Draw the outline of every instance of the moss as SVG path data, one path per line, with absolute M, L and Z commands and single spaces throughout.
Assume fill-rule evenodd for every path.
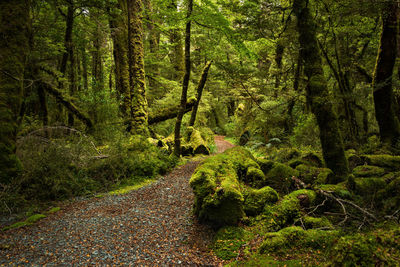
M 352 195 L 350 191 L 348 190 L 346 181 L 338 184 L 326 184 L 318 185 L 314 188 L 316 189 L 320 189 L 325 191 L 332 192 L 336 195 L 342 198 L 347 199 L 352 199 Z
M 263 213 L 267 216 L 271 223 L 281 227 L 288 225 L 292 223 L 301 216 L 301 212 L 302 208 L 310 206 L 314 202 L 316 198 L 316 194 L 314 191 L 304 189 L 295 191 L 287 195 L 280 201 L 276 204 L 272 206 L 266 206 Z
M 353 181 L 355 181 L 355 188 L 354 190 L 356 194 L 364 196 L 374 196 L 378 190 L 385 188 L 386 184 L 384 179 L 380 178 L 357 178 Z
M 304 230 L 303 228 L 296 226 L 291 226 L 283 229 L 278 232 L 268 233 L 264 236 L 264 241 L 260 247 L 259 251 L 263 254 L 274 252 L 284 252 L 289 249 L 296 247 L 300 249 L 311 248 L 321 248 L 330 245 L 338 234 L 338 231 L 327 231 L 311 229 L 312 230 Z
M 362 165 L 363 166 L 359 166 L 353 169 L 353 174 L 357 177 L 379 177 L 384 175 L 385 174 L 385 170 L 382 168 L 376 166 Z
M 40 214 L 37 214 L 33 215 L 29 217 L 25 220 L 26 223 L 31 224 L 32 224 L 46 217 L 46 215 Z
M 380 205 L 383 211 L 388 214 L 392 214 L 397 211 L 400 206 L 400 177 L 398 177 L 393 180 L 383 189 L 379 191 L 378 190 L 377 199 L 383 202 Z
M 54 207 L 50 209 L 47 213 L 48 214 L 52 214 L 57 212 L 61 210 L 61 208 L 59 207 Z
M 327 182 L 334 174 L 333 173 L 330 169 L 324 168 L 320 168 L 309 166 L 303 164 L 296 166 L 296 169 L 299 173 L 299 178 L 304 182 L 307 184 L 312 184 L 316 183 L 319 184 L 323 184 Z
M 20 228 L 23 227 L 31 225 L 40 220 L 46 217 L 46 215 L 40 214 L 36 214 L 29 217 L 24 221 L 15 223 L 9 226 L 3 228 L 2 230 L 5 231 L 12 229 Z
M 266 181 L 266 179 L 264 173 L 259 168 L 255 167 L 249 167 L 247 170 L 246 177 L 245 181 L 250 185 L 253 187 L 258 188 L 259 188 L 265 185 Z
M 308 165 L 318 167 L 323 167 L 323 162 L 320 156 L 315 153 L 311 152 L 309 152 L 304 156 L 300 159 Z
M 244 228 L 228 226 L 220 229 L 214 238 L 212 247 L 217 257 L 223 260 L 229 260 L 237 257 L 240 247 L 253 237 L 253 234 L 243 229 Z
M 333 229 L 333 225 L 332 224 L 326 217 L 322 217 L 318 218 L 309 216 L 305 216 L 303 219 L 304 226 L 308 229 L 320 228 Z
M 349 165 L 349 169 L 352 170 L 356 167 L 362 165 L 363 165 L 363 161 L 359 155 L 353 154 L 351 154 L 347 156 L 348 163 Z
M 146 180 L 138 183 L 134 185 L 130 185 L 122 187 L 116 190 L 109 192 L 109 195 L 121 195 L 126 194 L 132 191 L 137 190 L 141 188 L 154 182 L 156 180 L 149 179 L 151 180 Z
M 288 193 L 292 184 L 292 180 L 291 177 L 294 176 L 298 177 L 299 173 L 299 172 L 295 170 L 284 164 L 279 163 L 275 163 L 270 171 L 266 173 L 266 185 L 270 186 L 279 192 L 286 193 Z
M 363 155 L 361 158 L 369 165 L 377 166 L 381 167 L 385 169 L 396 171 L 400 169 L 400 156 L 382 155 Z
M 269 204 L 273 204 L 277 202 L 278 200 L 278 194 L 275 190 L 270 187 L 267 186 L 260 189 L 253 189 L 249 187 L 246 188 L 243 193 L 245 201 L 244 202 L 244 210 L 247 215 L 252 216 L 259 214 L 263 211 L 265 205 Z
M 193 149 L 193 152 L 196 156 L 196 154 L 200 154 L 209 155 L 210 153 L 209 149 L 208 149 L 206 141 L 205 141 L 201 135 L 200 131 L 197 130 L 192 127 L 189 127 L 192 129 L 189 129 L 190 134 L 189 141 Z
M 268 160 L 264 158 L 257 158 L 257 163 L 259 164 L 260 168 L 264 173 L 268 173 L 273 167 L 275 163 L 273 162 L 275 161 Z

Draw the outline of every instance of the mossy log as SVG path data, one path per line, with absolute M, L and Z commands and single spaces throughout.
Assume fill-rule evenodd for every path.
M 198 154 L 210 155 L 210 150 L 208 149 L 206 141 L 202 138 L 201 134 L 198 130 L 194 129 L 193 129 L 190 136 L 189 141 L 190 146 L 193 148 L 193 154 L 197 155 Z
M 87 115 L 82 112 L 69 100 L 62 94 L 62 92 L 49 83 L 47 82 L 42 81 L 41 84 L 42 88 L 50 94 L 52 95 L 63 105 L 75 116 L 80 120 L 87 126 L 89 130 L 93 128 L 93 124 L 92 122 Z
M 215 226 L 234 225 L 244 216 L 244 204 L 243 187 L 240 182 L 248 179 L 247 175 L 250 168 L 259 168 L 257 163 L 249 151 L 240 147 L 236 147 L 228 150 L 223 153 L 209 158 L 201 165 L 195 171 L 190 180 L 190 185 L 194 191 L 195 199 L 194 212 L 201 221 L 209 222 Z M 273 201 L 273 197 L 268 197 L 266 201 Z M 273 191 L 272 188 L 267 191 Z M 276 192 L 271 194 L 276 195 Z M 256 205 L 263 205 L 259 203 Z
M 176 106 L 168 107 L 164 109 L 157 112 L 157 114 L 149 114 L 149 116 L 148 121 L 149 125 L 154 124 L 165 121 L 169 119 L 171 119 L 175 118 L 178 114 L 180 107 L 179 105 Z M 185 114 L 191 111 L 196 101 L 196 99 L 194 98 L 190 98 L 186 104 Z
M 382 168 L 395 171 L 400 169 L 400 156 L 396 156 L 381 154 L 383 155 L 362 155 L 361 158 L 366 164 L 374 166 L 382 167 Z

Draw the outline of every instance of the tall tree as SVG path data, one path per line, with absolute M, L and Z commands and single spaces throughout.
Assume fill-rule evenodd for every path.
M 308 80 L 306 88 L 307 92 L 307 99 L 310 104 L 312 112 L 316 117 L 320 132 L 320 139 L 322 147 L 323 156 L 327 166 L 335 173 L 335 179 L 327 182 L 333 183 L 337 183 L 346 179 L 349 172 L 347 160 L 345 156 L 343 144 L 337 121 L 337 117 L 334 111 L 332 101 L 329 96 L 327 84 L 324 75 L 322 67 L 322 63 L 315 31 L 316 26 L 310 12 L 308 0 L 294 0 L 293 5 L 293 11 L 297 18 L 297 27 L 299 34 L 299 39 L 301 54 L 303 60 L 304 72 Z
M 128 0 L 128 54 L 130 85 L 130 93 L 132 100 L 131 116 L 132 122 L 131 127 L 133 134 L 139 134 L 148 135 L 148 105 L 146 97 L 146 84 L 145 79 L 144 58 L 143 35 L 143 25 L 142 21 L 143 17 L 143 4 L 141 0 Z
M 187 9 L 187 13 L 186 20 L 187 18 L 185 33 L 185 72 L 182 84 L 182 91 L 180 103 L 180 110 L 177 116 L 175 125 L 174 154 L 179 157 L 181 153 L 181 142 L 180 131 L 183 117 L 186 107 L 187 98 L 187 94 L 189 83 L 191 71 L 190 51 L 191 43 L 191 16 L 193 9 L 193 0 L 188 0 Z
M 378 124 L 379 125 L 381 141 L 387 145 L 392 146 L 399 142 L 400 132 L 400 126 L 399 121 L 395 113 L 395 108 L 393 98 L 392 80 L 394 65 L 395 65 L 397 49 L 397 39 L 398 19 L 397 15 L 398 11 L 398 4 L 394 1 L 390 1 L 385 4 L 382 16 L 382 29 L 378 54 L 373 79 L 373 84 L 375 109 L 375 113 Z
M 0 183 L 5 184 L 10 182 L 20 169 L 21 165 L 15 153 L 16 149 L 16 140 L 18 127 L 17 122 L 18 115 L 20 111 L 24 87 L 24 71 L 29 49 L 29 42 L 30 20 L 29 16 L 30 0 L 4 0 L 0 2 L 0 66 L 0 169 Z

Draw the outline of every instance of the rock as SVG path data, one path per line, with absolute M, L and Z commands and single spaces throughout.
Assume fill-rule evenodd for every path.
M 267 186 L 260 189 L 255 189 L 248 187 L 243 191 L 245 201 L 244 202 L 244 210 L 247 216 L 254 216 L 259 214 L 263 211 L 264 207 L 268 204 L 269 205 L 276 203 L 278 200 L 278 194 L 275 190 L 270 187 Z

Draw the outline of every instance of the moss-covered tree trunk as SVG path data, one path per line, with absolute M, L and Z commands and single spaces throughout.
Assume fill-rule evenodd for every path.
M 274 94 L 277 98 L 278 94 L 278 89 L 280 85 L 282 69 L 282 65 L 284 50 L 285 48 L 281 39 L 280 38 L 277 42 L 275 49 L 275 60 L 276 68 L 275 79 L 275 83 L 274 87 L 275 89 Z
M 183 117 L 185 109 L 186 109 L 187 95 L 191 71 L 190 53 L 191 39 L 191 16 L 193 8 L 193 0 L 189 0 L 187 8 L 187 14 L 186 18 L 187 20 L 185 32 L 185 73 L 182 84 L 182 93 L 180 103 L 180 110 L 178 114 L 176 120 L 175 129 L 174 150 L 174 154 L 179 157 L 181 153 L 181 140 L 180 131 Z
M 29 47 L 29 10 L 30 2 L 27 0 L 1 0 L 0 5 L 0 95 L 0 184 L 8 184 L 17 174 L 22 167 L 15 153 L 16 149 L 17 123 L 18 115 L 20 112 L 24 86 L 24 73 Z
M 196 118 L 198 109 L 201 99 L 203 90 L 205 86 L 207 79 L 210 67 L 211 67 L 211 61 L 209 62 L 207 62 L 204 68 L 200 79 L 197 87 L 196 94 L 196 101 L 194 106 L 193 107 L 190 120 L 189 122 L 189 126 L 194 126 L 194 125 Z
M 112 36 L 113 46 L 114 50 L 113 51 L 115 66 L 115 80 L 117 95 L 117 97 L 120 103 L 120 110 L 122 117 L 127 118 L 131 115 L 131 100 L 129 84 L 129 70 L 127 58 L 127 31 L 126 22 L 123 20 L 126 16 L 126 9 L 124 9 L 120 3 L 116 7 L 122 11 L 123 16 L 112 10 L 110 18 L 110 26 L 112 31 L 111 38 Z
M 379 49 L 373 78 L 373 94 L 374 98 L 376 119 L 379 125 L 381 141 L 387 145 L 392 146 L 398 143 L 400 135 L 400 128 L 399 121 L 395 113 L 395 108 L 393 98 L 392 80 L 394 65 L 395 65 L 397 48 L 397 33 L 398 21 L 397 14 L 398 10 L 397 3 L 393 2 L 386 3 L 382 16 L 382 30 Z
M 143 17 L 143 5 L 141 0 L 128 0 L 128 58 L 129 66 L 130 88 L 130 94 L 132 99 L 131 114 L 132 123 L 131 125 L 132 133 L 135 134 L 148 135 L 148 106 L 146 96 L 146 86 L 145 79 L 144 58 L 143 35 L 143 25 L 142 21 Z
M 172 47 L 169 57 L 174 69 L 172 80 L 180 81 L 184 74 L 185 62 L 184 54 L 183 49 L 182 35 L 179 28 L 173 28 L 170 32 L 169 37 L 169 41 Z M 172 12 L 176 12 L 177 8 L 177 5 L 176 0 L 170 0 L 169 8 Z
M 323 72 L 321 58 L 315 32 L 315 25 L 308 6 L 308 0 L 295 0 L 293 4 L 293 10 L 297 18 L 297 26 L 299 34 L 299 38 L 301 54 L 303 60 L 304 72 L 307 78 L 307 97 L 312 111 L 316 117 L 320 132 L 320 139 L 322 147 L 323 156 L 327 166 L 335 173 L 335 178 L 329 183 L 336 183 L 344 180 L 349 172 L 347 160 L 345 156 L 341 134 L 339 130 L 337 118 L 333 108 L 333 104 L 330 98 L 326 81 Z

